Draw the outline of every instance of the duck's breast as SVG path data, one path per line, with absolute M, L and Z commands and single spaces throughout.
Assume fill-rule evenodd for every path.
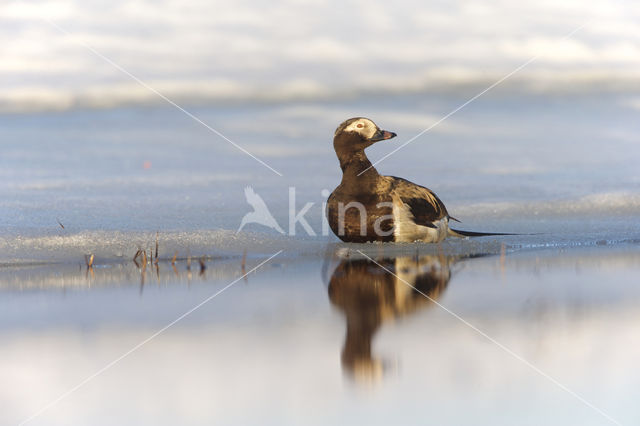
M 388 194 L 369 193 L 359 194 L 350 194 L 344 193 L 338 189 L 329 197 L 327 208 L 327 215 L 329 224 L 333 232 L 342 240 L 346 242 L 361 242 L 380 241 L 387 242 L 394 241 L 394 225 L 393 204 L 391 198 Z

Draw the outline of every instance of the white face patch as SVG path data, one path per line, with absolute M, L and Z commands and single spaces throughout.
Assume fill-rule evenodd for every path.
M 352 131 L 361 134 L 364 138 L 369 139 L 375 134 L 377 130 L 377 126 L 370 120 L 365 118 L 361 118 L 349 124 L 343 131 Z

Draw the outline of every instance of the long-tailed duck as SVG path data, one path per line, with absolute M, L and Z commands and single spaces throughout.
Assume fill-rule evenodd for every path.
M 505 234 L 482 233 L 454 230 L 449 227 L 449 220 L 457 220 L 450 216 L 443 202 L 429 189 L 398 177 L 380 175 L 366 156 L 364 150 L 376 142 L 393 138 L 397 134 L 379 128 L 372 120 L 361 117 L 345 120 L 335 131 L 333 143 L 343 174 L 341 183 L 329 197 L 327 204 L 327 214 L 330 227 L 339 238 L 346 242 L 368 242 L 372 241 L 393 242 L 413 242 L 418 241 L 432 243 L 439 242 L 450 236 L 461 237 Z

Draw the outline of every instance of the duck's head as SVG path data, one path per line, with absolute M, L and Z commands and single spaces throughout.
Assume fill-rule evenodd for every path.
M 396 136 L 395 133 L 380 129 L 372 120 L 362 117 L 355 117 L 347 120 L 338 126 L 334 134 L 334 147 L 337 152 L 354 152 L 363 150 L 374 143 L 383 140 L 387 140 Z

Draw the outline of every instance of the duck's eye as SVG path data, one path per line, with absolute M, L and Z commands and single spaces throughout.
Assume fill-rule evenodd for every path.
M 359 123 L 355 126 L 358 128 L 362 128 L 365 126 L 361 123 Z

